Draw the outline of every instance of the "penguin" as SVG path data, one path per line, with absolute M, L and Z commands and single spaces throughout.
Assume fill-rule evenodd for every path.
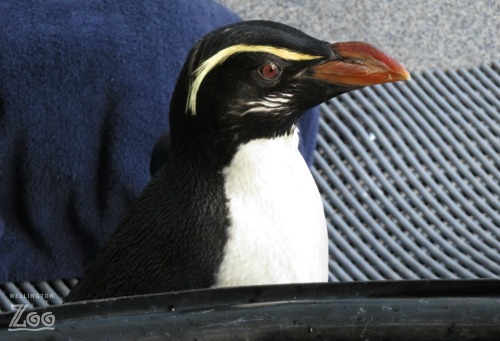
M 297 121 L 307 110 L 339 94 L 370 85 L 410 79 L 410 74 L 400 63 L 374 46 L 361 42 L 330 43 L 316 39 L 290 26 L 270 21 L 246 21 L 223 27 L 209 33 L 195 45 L 188 55 L 173 92 L 169 114 L 170 126 L 170 155 L 135 202 L 106 245 L 67 297 L 67 302 L 205 288 L 293 283 L 327 282 L 328 278 L 328 237 L 321 197 L 310 172 L 298 149 Z

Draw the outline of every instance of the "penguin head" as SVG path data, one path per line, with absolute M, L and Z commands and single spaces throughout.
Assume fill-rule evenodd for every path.
M 267 21 L 249 21 L 233 24 L 213 31 L 200 40 L 190 52 L 174 93 L 171 110 L 171 131 L 174 138 L 177 123 L 189 126 L 184 128 L 208 135 L 219 144 L 234 147 L 251 139 L 276 137 L 289 133 L 303 113 L 326 100 L 348 91 L 370 85 L 409 79 L 410 75 L 402 65 L 379 49 L 362 42 L 344 42 L 331 44 L 314 38 L 298 30 L 283 24 Z

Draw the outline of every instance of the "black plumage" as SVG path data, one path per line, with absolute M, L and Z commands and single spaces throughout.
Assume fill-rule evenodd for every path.
M 170 138 L 169 132 L 164 132 L 157 141 L 154 146 L 151 154 L 150 165 L 150 173 L 153 177 L 164 165 L 172 160 Z

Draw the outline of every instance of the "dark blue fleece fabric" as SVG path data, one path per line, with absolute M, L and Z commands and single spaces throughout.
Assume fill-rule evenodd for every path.
M 139 1 L 135 0 L 106 1 L 102 0 L 0 0 L 0 283 L 7 281 L 39 280 L 79 276 L 101 248 L 128 208 L 149 180 L 149 159 L 155 140 L 168 128 L 168 112 L 170 96 L 187 52 L 198 39 L 214 28 L 239 20 L 237 16 L 214 2 L 201 0 L 178 1 L 164 0 Z M 303 145 L 307 160 L 311 158 L 318 115 L 317 111 L 309 115 L 302 125 Z

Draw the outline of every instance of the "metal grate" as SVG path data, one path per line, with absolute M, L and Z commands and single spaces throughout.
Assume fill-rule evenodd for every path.
M 40 307 L 44 307 L 52 305 L 58 305 L 63 303 L 63 299 L 67 296 L 70 290 L 78 281 L 74 279 L 48 281 L 32 282 L 34 283 L 26 282 L 18 283 L 8 282 L 0 285 L 0 313 L 13 311 L 13 305 L 20 304 L 28 305 L 28 308 Z
M 469 69 L 415 73 L 411 82 L 380 85 L 359 90 L 338 97 L 323 105 L 317 148 L 315 154 L 313 174 L 323 196 L 330 237 L 330 281 L 437 278 L 492 278 L 500 276 L 500 62 Z

